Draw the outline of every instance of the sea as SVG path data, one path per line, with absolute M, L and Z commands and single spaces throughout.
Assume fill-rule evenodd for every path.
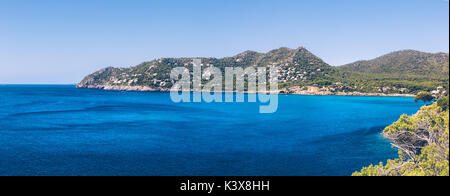
M 364 167 L 398 157 L 397 150 L 381 135 L 384 128 L 394 122 L 403 114 L 413 115 L 421 107 L 421 103 L 414 103 L 413 98 L 397 97 L 359 97 L 280 95 L 277 113 L 261 114 L 259 110 L 262 103 L 176 103 L 171 100 L 170 93 L 154 92 L 127 92 L 90 89 L 78 89 L 73 85 L 0 85 L 0 175 L 5 176 L 206 176 L 348 176 Z

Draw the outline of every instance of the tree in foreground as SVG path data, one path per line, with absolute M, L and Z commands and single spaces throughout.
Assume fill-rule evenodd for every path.
M 435 99 L 434 97 L 431 93 L 425 92 L 419 92 L 421 93 L 417 94 L 414 100 L 416 102 L 421 101 L 425 102 L 423 103 L 425 104 L 429 102 L 431 102 Z
M 449 96 L 445 96 L 447 97 L 444 97 L 438 100 L 438 106 L 442 108 L 443 108 L 444 111 L 447 111 L 449 107 Z
M 429 106 L 425 106 L 416 114 L 412 116 L 403 115 L 399 120 L 385 129 L 383 133 L 385 137 L 391 140 L 393 146 L 399 149 L 399 158 L 394 160 L 388 160 L 385 166 L 381 163 L 375 166 L 373 165 L 363 168 L 361 172 L 355 172 L 353 176 L 449 176 L 449 113 L 436 103 Z

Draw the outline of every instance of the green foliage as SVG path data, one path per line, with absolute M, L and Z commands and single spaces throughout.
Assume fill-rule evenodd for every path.
M 415 102 L 422 101 L 426 104 L 428 102 L 430 102 L 434 100 L 435 98 L 431 93 L 425 92 L 419 92 L 421 93 L 417 94 L 414 100 Z
M 444 97 L 438 100 L 438 103 L 437 101 L 438 106 L 442 108 L 444 110 L 442 111 L 447 111 L 449 107 L 449 96 L 445 96 L 447 97 Z
M 224 72 L 226 67 L 263 67 L 278 66 L 280 70 L 280 88 L 314 86 L 330 88 L 335 92 L 351 92 L 397 94 L 415 94 L 421 91 L 432 91 L 438 87 L 448 84 L 448 78 L 438 74 L 448 72 L 448 54 L 431 54 L 407 51 L 402 51 L 390 54 L 371 61 L 360 62 L 350 65 L 338 67 L 331 66 L 304 48 L 301 47 L 297 49 L 282 48 L 263 53 L 247 51 L 232 57 L 220 58 L 201 58 L 204 67 L 215 66 Z M 106 68 L 88 76 L 80 83 L 79 87 L 85 87 L 93 85 L 147 86 L 157 89 L 171 88 L 175 82 L 170 79 L 170 71 L 176 67 L 184 67 L 192 72 L 192 64 L 193 58 L 162 58 L 150 62 L 146 62 L 134 67 L 126 68 Z
M 410 50 L 404 50 L 402 51 L 394 52 L 372 60 L 366 61 L 360 61 L 339 67 L 341 70 L 348 71 L 352 71 L 360 73 L 380 74 L 393 75 L 397 74 L 415 76 L 426 76 L 427 78 L 446 79 L 448 80 L 449 69 L 448 54 L 442 53 L 433 54 Z
M 412 116 L 403 115 L 399 120 L 384 130 L 384 135 L 393 141 L 394 146 L 399 147 L 399 158 L 394 160 L 388 160 L 386 164 L 381 163 L 375 166 L 374 165 L 364 168 L 359 172 L 355 172 L 353 176 L 449 176 L 449 113 L 444 111 L 436 104 L 424 107 L 416 114 Z

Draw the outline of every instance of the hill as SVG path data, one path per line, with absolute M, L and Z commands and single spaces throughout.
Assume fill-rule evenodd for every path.
M 281 48 L 264 53 L 260 53 L 252 51 L 247 51 L 232 57 L 220 58 L 163 58 L 143 63 L 137 66 L 129 68 L 116 68 L 110 67 L 99 71 L 88 76 L 78 84 L 78 88 L 103 88 L 106 86 L 131 86 L 150 87 L 147 89 L 160 90 L 166 90 L 174 85 L 174 81 L 170 80 L 170 73 L 173 68 L 182 66 L 188 68 L 192 73 L 194 59 L 201 59 L 204 67 L 214 66 L 221 69 L 223 73 L 226 67 L 239 67 L 246 68 L 251 66 L 256 67 L 261 67 L 280 66 L 280 75 L 279 80 L 283 83 L 308 83 L 327 78 L 331 75 L 336 75 L 337 70 L 301 46 L 299 49 Z
M 154 91 L 167 91 L 177 82 L 170 79 L 171 70 L 176 67 L 184 67 L 193 72 L 193 59 L 201 59 L 204 67 L 214 66 L 224 72 L 225 67 L 267 67 L 276 66 L 280 67 L 279 84 L 281 93 L 296 94 L 341 95 L 367 95 L 376 96 L 390 94 L 414 94 L 421 91 L 431 91 L 440 86 L 446 87 L 448 83 L 448 54 L 442 53 L 432 54 L 409 50 L 396 52 L 368 61 L 362 61 L 338 67 L 331 66 L 302 46 L 296 49 L 280 48 L 264 53 L 252 51 L 247 51 L 231 57 L 221 58 L 161 58 L 128 68 L 117 68 L 109 67 L 96 72 L 84 78 L 76 87 L 81 88 L 95 88 L 109 90 Z
M 337 68 L 343 71 L 350 71 L 359 73 L 384 75 L 399 76 L 406 76 L 422 78 L 424 77 L 439 79 L 448 79 L 449 75 L 449 54 L 443 53 L 438 53 L 434 54 L 421 52 L 412 50 L 402 50 L 385 55 L 372 60 L 364 61 L 360 61 L 339 67 Z

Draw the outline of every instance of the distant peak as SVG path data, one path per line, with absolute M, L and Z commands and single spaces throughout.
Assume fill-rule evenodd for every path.
M 294 51 L 294 49 L 286 47 L 280 47 L 280 48 L 269 51 L 269 53 L 280 52 L 286 51 L 291 52 L 289 51 Z
M 276 51 L 280 51 L 295 52 L 309 52 L 305 47 L 301 46 L 295 49 L 287 47 L 282 47 L 278 49 L 273 50 L 270 52 Z
M 300 47 L 296 49 L 298 51 L 296 52 L 303 53 L 301 52 L 312 53 L 310 51 L 303 47 Z
M 245 51 L 243 52 L 238 54 L 238 56 L 249 55 L 250 54 L 254 54 L 258 53 L 258 52 L 250 50 Z
M 447 54 L 448 56 L 448 53 L 440 52 L 436 53 L 428 52 L 424 52 L 416 50 L 410 49 L 405 49 L 403 50 L 395 51 L 388 54 L 388 55 L 391 54 L 391 55 L 393 54 L 410 55 L 418 55 L 422 54 L 433 55 L 440 55 Z
M 421 52 L 416 50 L 410 49 L 405 49 L 403 50 L 395 51 L 389 54 L 421 54 L 426 52 Z
M 301 46 L 296 49 L 291 48 L 287 47 L 279 47 L 281 48 L 271 50 L 265 54 L 285 53 L 303 52 L 309 52 L 307 49 Z M 245 51 L 236 55 L 235 57 L 243 57 L 251 55 L 262 54 L 264 54 L 254 51 L 250 50 L 246 50 L 248 51 Z

